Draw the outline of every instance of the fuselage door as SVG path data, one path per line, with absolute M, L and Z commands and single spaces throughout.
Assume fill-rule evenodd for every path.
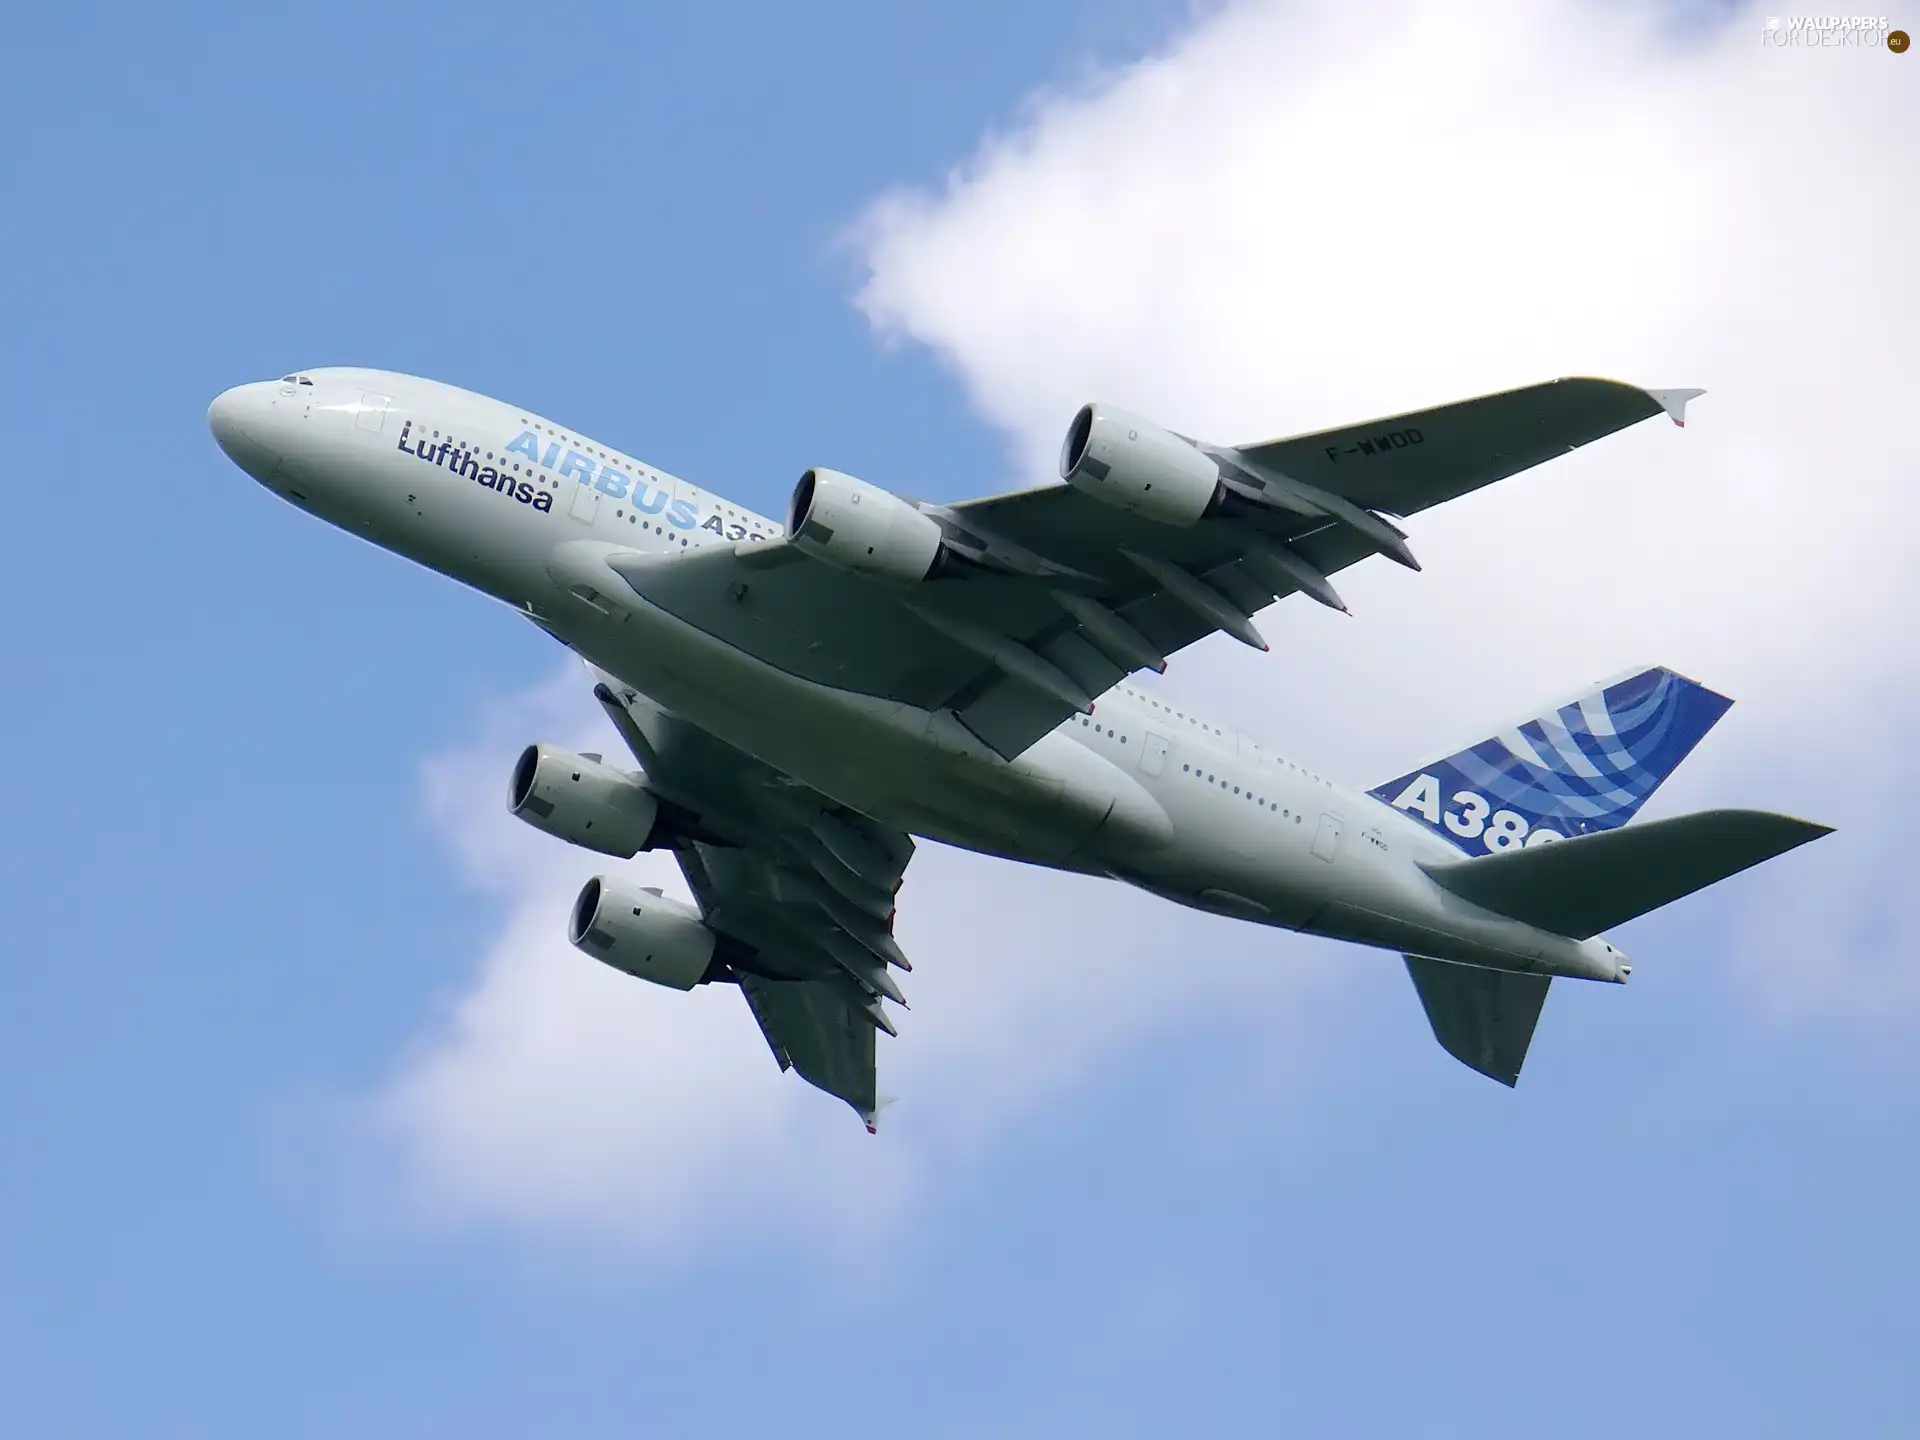
M 1139 765 L 1142 772 L 1151 777 L 1157 777 L 1162 773 L 1169 748 L 1169 743 L 1166 737 L 1149 733 L 1144 738 Z
M 382 431 L 391 403 L 391 397 L 369 392 L 362 392 L 356 410 L 355 425 L 358 430 L 377 434 Z
M 591 526 L 596 522 L 601 493 L 589 482 L 576 479 L 574 493 L 570 502 L 569 513 L 572 519 Z
M 1320 818 L 1319 825 L 1311 851 L 1316 857 L 1328 862 L 1335 861 L 1343 834 L 1343 822 L 1338 816 L 1323 813 Z

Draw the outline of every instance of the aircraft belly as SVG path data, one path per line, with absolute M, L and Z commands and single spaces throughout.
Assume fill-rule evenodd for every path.
M 1605 980 L 1616 979 L 1613 959 L 1598 957 L 1581 944 L 1462 901 L 1436 888 L 1410 861 L 1375 865 L 1353 882 L 1330 891 L 1302 929 L 1330 938 L 1487 968 Z
M 931 838 L 1039 864 L 1066 865 L 1115 808 L 1113 794 L 1070 783 L 1074 776 L 1024 757 L 1011 764 L 985 750 L 956 723 L 911 706 L 841 691 L 784 673 L 636 596 L 588 551 L 578 551 L 549 567 L 562 588 L 588 586 L 597 599 L 586 603 L 567 593 L 549 624 L 575 650 L 713 735 L 862 813 Z
M 1444 959 L 1475 959 L 1484 964 L 1491 947 L 1462 943 L 1461 937 L 1420 924 L 1406 917 L 1383 912 L 1349 901 L 1335 900 L 1323 905 L 1312 917 L 1307 927 L 1312 933 L 1365 945 Z M 1523 967 L 1535 957 L 1516 953 L 1509 957 L 1516 967 Z M 1494 957 L 1505 953 L 1493 950 Z
M 1188 808 L 1174 810 L 1170 840 L 1153 851 L 1134 845 L 1117 846 L 1106 852 L 1108 873 L 1184 906 L 1295 930 L 1310 916 L 1314 903 L 1278 854 L 1255 854 L 1226 831 L 1219 815 Z
M 923 832 L 972 848 L 1031 863 L 1058 865 L 1067 862 L 1097 830 L 1105 816 L 1105 807 L 1095 809 L 1073 793 L 1055 776 L 1039 771 L 948 754 L 935 756 L 932 768 L 917 781 L 911 803 Z

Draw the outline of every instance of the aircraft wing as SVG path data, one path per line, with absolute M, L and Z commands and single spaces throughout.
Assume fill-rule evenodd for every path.
M 951 576 L 908 585 L 834 569 L 781 539 L 708 547 L 672 557 L 616 556 L 607 561 L 645 600 L 789 673 L 838 688 L 952 715 L 986 746 L 1011 758 L 1137 668 L 1164 669 L 1166 657 L 1218 630 L 1265 650 L 1249 616 L 1296 590 L 1345 610 L 1328 577 L 1377 552 L 1418 569 L 1392 516 L 1415 514 L 1663 411 L 1679 422 L 1694 391 L 1650 391 L 1606 380 L 1566 379 L 1354 426 L 1241 447 L 1206 450 L 1241 498 L 1232 515 L 1177 527 L 1112 507 L 1062 483 L 945 506 L 919 506 L 980 561 Z
M 1331 490 L 1358 505 L 1402 517 L 1418 513 L 1663 412 L 1683 426 L 1686 402 L 1703 392 L 1696 390 L 1648 390 L 1598 378 L 1567 378 L 1343 428 L 1240 447 L 1237 453 L 1257 468 Z
M 894 1031 L 882 999 L 902 1000 L 888 967 L 911 968 L 892 937 L 893 898 L 915 848 L 910 837 L 845 808 L 661 708 L 608 673 L 590 666 L 596 679 L 595 696 L 637 757 L 676 834 L 673 849 L 706 924 L 734 943 L 730 953 L 751 957 L 729 966 L 778 1064 L 853 1107 L 872 1129 L 878 1105 L 875 1030 Z

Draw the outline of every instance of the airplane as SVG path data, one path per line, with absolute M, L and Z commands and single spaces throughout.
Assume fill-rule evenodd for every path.
M 1439 1045 L 1477 1073 L 1515 1085 L 1553 978 L 1625 983 L 1632 965 L 1603 932 L 1828 833 L 1829 826 L 1754 810 L 1719 809 L 1626 825 L 1732 702 L 1668 668 L 1648 667 L 1588 687 L 1456 752 L 1363 792 L 1297 762 L 1131 678 L 1217 631 L 1264 652 L 1255 612 L 1293 593 L 1345 612 L 1331 577 L 1374 554 L 1418 570 L 1401 520 L 1663 412 L 1679 425 L 1694 391 L 1573 377 L 1293 438 L 1233 447 L 1197 441 L 1106 403 L 1083 406 L 1068 426 L 1056 483 L 951 505 L 914 500 L 825 467 L 801 474 L 783 522 L 759 515 L 535 412 L 428 379 L 366 368 L 323 368 L 230 388 L 210 404 L 212 435 L 237 467 L 298 508 L 509 604 L 584 660 L 596 698 L 639 768 L 531 743 L 508 777 L 511 813 L 547 834 L 616 859 L 670 849 L 696 904 L 608 873 L 586 882 L 566 921 L 572 944 L 615 969 L 671 989 L 736 984 L 779 1065 L 849 1105 L 873 1131 L 878 1110 L 876 1032 L 894 1035 L 909 960 L 893 934 L 897 898 L 918 837 L 1034 865 L 1113 878 L 1193 909 L 1401 953 Z

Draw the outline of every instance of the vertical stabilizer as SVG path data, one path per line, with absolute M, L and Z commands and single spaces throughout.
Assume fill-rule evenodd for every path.
M 1732 705 L 1730 699 L 1666 668 L 1651 668 L 1606 681 L 1466 749 L 1373 789 L 1373 796 L 1424 821 L 1469 855 L 1480 855 L 1618 827 L 1626 823 Z

